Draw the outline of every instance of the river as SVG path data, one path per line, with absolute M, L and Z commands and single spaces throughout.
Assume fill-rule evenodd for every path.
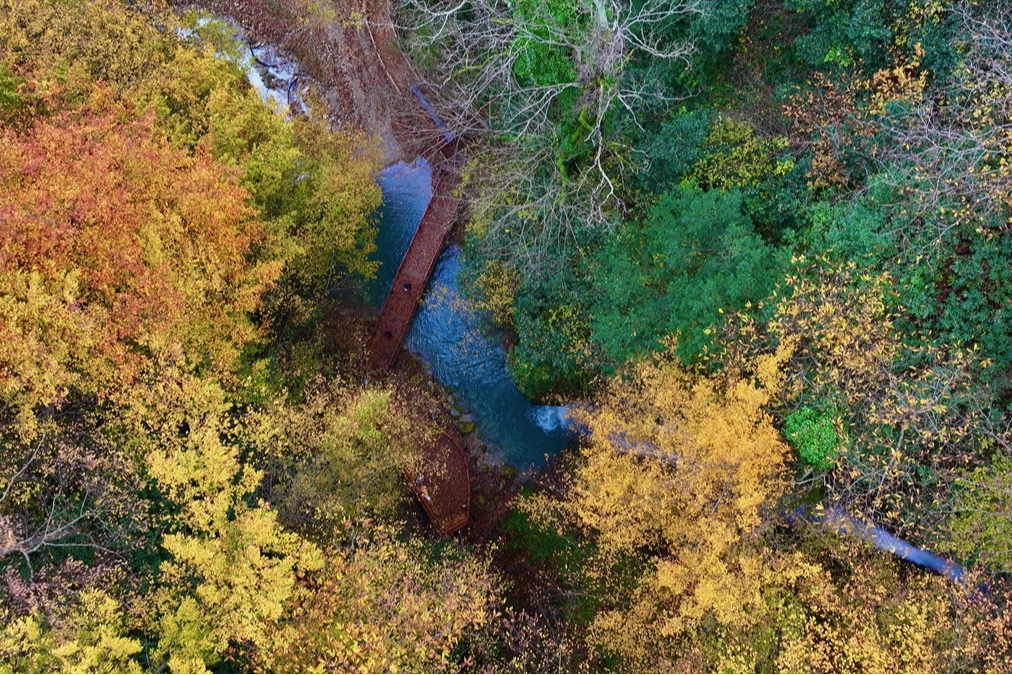
M 516 387 L 508 372 L 505 350 L 487 317 L 473 307 L 461 293 L 456 279 L 461 266 L 458 247 L 449 246 L 443 251 L 429 280 L 422 304 L 416 312 L 405 343 L 406 348 L 422 360 L 441 384 L 451 389 L 459 408 L 472 416 L 480 436 L 503 462 L 520 470 L 539 467 L 566 446 L 571 437 L 565 423 L 564 407 L 531 405 Z M 379 229 L 374 259 L 381 263 L 378 275 L 363 288 L 365 302 L 377 309 L 381 306 L 431 196 L 431 166 L 422 158 L 410 164 L 400 162 L 387 167 L 377 179 L 383 193 L 383 204 L 379 211 Z
M 410 327 L 405 346 L 425 363 L 439 382 L 453 392 L 457 406 L 474 418 L 476 430 L 503 462 L 520 470 L 540 468 L 574 438 L 573 425 L 564 406 L 535 406 L 526 400 L 509 376 L 505 351 L 486 316 L 474 308 L 461 293 L 457 279 L 461 266 L 459 248 L 450 245 L 441 253 Z M 398 162 L 385 168 L 376 179 L 384 196 L 378 215 L 379 227 L 373 259 L 381 262 L 377 276 L 361 287 L 364 303 L 377 310 L 381 307 L 432 194 L 431 165 L 420 158 L 411 163 Z M 864 540 L 876 548 L 947 577 L 952 583 L 963 583 L 964 571 L 955 563 L 918 548 L 880 528 L 856 520 L 835 509 L 810 519 L 839 534 Z M 242 64 L 251 83 L 266 101 L 273 99 L 276 109 L 287 110 L 292 103 L 302 104 L 292 89 L 299 72 L 296 65 L 267 46 L 252 49 Z M 788 520 L 798 525 L 805 517 L 803 508 L 788 516 Z
M 457 280 L 460 250 L 451 246 L 444 250 L 429 281 L 421 306 L 416 312 L 404 345 L 425 363 L 437 381 L 452 391 L 458 409 L 475 421 L 477 434 L 490 446 L 491 454 L 519 470 L 538 468 L 570 442 L 565 407 L 530 405 L 509 377 L 504 347 L 490 329 L 492 324 L 461 295 Z M 411 163 L 398 162 L 385 168 L 376 179 L 384 196 L 378 215 L 377 249 L 371 258 L 381 263 L 376 277 L 363 284 L 360 297 L 370 309 L 380 309 L 432 195 L 431 166 L 422 157 Z M 306 111 L 296 88 L 299 72 L 298 64 L 269 45 L 257 45 L 241 51 L 236 65 L 244 70 L 250 83 L 270 105 L 287 116 L 293 104 Z M 228 21 L 237 30 L 236 42 L 246 46 L 236 23 Z

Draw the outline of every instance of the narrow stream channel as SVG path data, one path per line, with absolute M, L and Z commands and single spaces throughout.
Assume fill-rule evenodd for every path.
M 518 390 L 508 374 L 504 349 L 499 341 L 482 329 L 488 325 L 460 294 L 456 278 L 459 268 L 458 249 L 451 247 L 442 253 L 410 328 L 405 346 L 428 366 L 439 383 L 452 388 L 459 408 L 472 418 L 481 437 L 504 462 L 518 469 L 539 468 L 570 441 L 570 434 L 566 427 L 564 408 L 531 405 Z M 379 227 L 373 259 L 381 263 L 377 276 L 362 286 L 362 299 L 371 309 L 380 309 L 432 195 L 431 166 L 423 157 L 411 163 L 399 162 L 384 168 L 377 180 L 384 197 L 378 212 Z M 269 44 L 244 51 L 239 66 L 265 101 L 272 100 L 279 110 L 286 110 L 292 101 L 302 104 L 291 88 L 299 73 L 297 64 L 279 55 Z
M 531 405 L 518 390 L 508 374 L 505 351 L 499 340 L 485 330 L 487 323 L 461 294 L 457 282 L 460 265 L 458 248 L 450 246 L 443 252 L 429 281 L 421 307 L 417 310 L 404 345 L 426 364 L 440 383 L 452 388 L 459 407 L 473 418 L 478 432 L 506 464 L 522 470 L 541 466 L 569 442 L 570 435 L 562 421 L 561 408 Z M 384 169 L 377 180 L 383 192 L 375 259 L 382 262 L 378 275 L 363 288 L 366 302 L 375 309 L 381 306 L 431 196 L 431 166 L 422 158 L 410 164 L 400 162 Z

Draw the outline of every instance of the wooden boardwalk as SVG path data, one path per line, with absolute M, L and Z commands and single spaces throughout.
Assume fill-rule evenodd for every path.
M 454 144 L 446 144 L 436 156 L 440 161 L 433 163 L 433 184 L 432 197 L 396 274 L 390 291 L 380 312 L 375 330 L 368 344 L 370 371 L 377 372 L 389 369 L 395 361 L 407 332 L 415 310 L 420 301 L 431 273 L 456 216 L 459 200 L 453 193 L 460 181 L 460 159 Z
M 392 366 L 400 350 L 414 314 L 457 213 L 459 200 L 454 193 L 460 181 L 461 160 L 454 142 L 439 147 L 429 159 L 433 166 L 433 182 L 432 197 L 396 274 L 390 291 L 380 312 L 375 329 L 368 344 L 370 372 L 378 374 Z M 445 431 L 421 450 L 418 465 L 406 472 L 411 487 L 436 528 L 444 536 L 448 536 L 470 523 L 470 478 L 467 456 L 452 435 Z

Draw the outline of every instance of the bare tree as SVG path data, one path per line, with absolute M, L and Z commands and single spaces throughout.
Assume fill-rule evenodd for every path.
M 33 557 L 47 549 L 71 546 L 91 548 L 112 553 L 103 543 L 118 536 L 113 521 L 131 509 L 127 495 L 107 474 L 126 475 L 125 468 L 113 452 L 96 454 L 73 442 L 54 427 L 51 433 L 44 433 L 30 445 L 14 441 L 8 436 L 5 444 L 0 445 L 0 550 L 0 562 L 9 557 L 22 558 L 30 574 L 34 574 Z
M 424 72 L 422 78 L 454 136 L 468 135 L 487 141 L 472 144 L 471 171 L 465 176 L 473 223 L 488 241 L 505 243 L 506 249 L 493 252 L 535 268 L 544 251 L 574 237 L 576 229 L 609 227 L 624 210 L 620 189 L 623 172 L 629 168 L 629 150 L 607 132 L 607 119 L 622 109 L 638 124 L 637 116 L 647 104 L 670 103 L 658 83 L 643 75 L 645 68 L 628 68 L 634 60 L 687 61 L 694 50 L 678 24 L 702 12 L 700 0 L 573 0 L 562 9 L 543 2 L 516 3 L 499 0 L 402 0 L 398 19 L 406 47 Z M 568 162 L 559 133 L 563 126 L 580 147 L 578 161 Z
M 888 129 L 896 138 L 884 155 L 885 165 L 897 186 L 914 186 L 918 215 L 934 229 L 926 241 L 930 245 L 942 239 L 954 228 L 968 222 L 990 229 L 1008 227 L 1007 213 L 1012 204 L 1012 5 L 1002 1 L 982 2 L 963 0 L 952 10 L 961 25 L 961 62 L 953 75 L 933 97 L 928 97 Z

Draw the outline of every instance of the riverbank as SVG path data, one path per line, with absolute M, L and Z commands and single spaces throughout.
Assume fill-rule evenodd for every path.
M 513 500 L 529 477 L 504 464 L 475 427 L 470 411 L 462 407 L 452 390 L 440 384 L 431 371 L 420 359 L 407 350 L 402 350 L 393 366 L 383 377 L 383 383 L 394 391 L 402 407 L 419 423 L 455 432 L 467 458 L 471 477 L 471 523 L 459 533 L 463 541 L 469 544 L 485 543 L 497 538 L 499 526 L 512 510 Z M 334 356 L 339 358 L 341 367 L 351 372 L 364 367 L 364 347 L 371 331 L 371 320 L 361 312 L 334 304 L 326 308 L 321 327 L 328 335 L 340 336 L 332 345 Z M 434 537 L 439 535 L 427 520 L 417 500 L 411 500 L 402 515 L 422 531 Z
M 430 124 L 426 115 L 413 100 L 408 89 L 414 79 L 412 66 L 397 50 L 389 3 L 385 0 L 363 0 L 336 8 L 316 6 L 310 8 L 296 0 L 198 0 L 198 2 L 175 2 L 178 8 L 198 7 L 236 20 L 251 39 L 272 44 L 296 57 L 303 71 L 316 80 L 328 107 L 332 124 L 347 131 L 357 131 L 381 143 L 386 164 L 411 159 L 421 153 L 430 134 L 418 133 L 414 129 L 427 129 Z
M 271 44 L 298 59 L 300 71 L 313 78 L 328 108 L 332 125 L 379 139 L 387 166 L 403 160 L 411 161 L 428 147 L 432 123 L 411 94 L 412 67 L 396 48 L 389 2 L 372 0 L 331 10 L 306 11 L 295 0 L 234 2 L 229 0 L 200 0 L 196 6 L 238 22 L 250 42 Z M 516 470 L 504 465 L 477 432 L 470 411 L 460 411 L 456 399 L 441 386 L 418 358 L 402 349 L 385 381 L 407 401 L 418 419 L 456 432 L 468 457 L 473 493 L 472 525 L 462 534 L 466 539 L 487 540 L 499 520 L 509 511 L 512 497 L 519 489 Z M 347 355 L 347 365 L 353 371 L 363 365 L 353 363 L 364 351 L 372 321 L 360 312 L 335 305 L 327 311 L 328 335 L 343 336 L 335 348 Z

